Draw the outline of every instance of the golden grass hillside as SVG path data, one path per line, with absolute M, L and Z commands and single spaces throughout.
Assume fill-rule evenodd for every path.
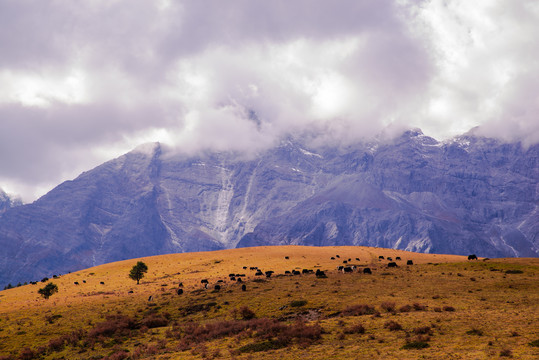
M 421 254 L 388 249 L 361 247 L 313 247 L 285 246 L 237 249 L 221 251 L 165 255 L 122 261 L 63 275 L 50 280 L 59 287 L 59 292 L 44 300 L 37 292 L 46 282 L 0 291 L 0 359 L 304 359 L 419 359 L 483 359 L 502 358 L 539 359 L 539 259 L 482 259 L 469 261 L 464 256 Z M 141 259 L 150 268 L 139 285 L 128 277 L 129 271 Z M 287 275 L 285 271 L 322 270 L 326 277 L 313 274 Z M 257 276 L 251 267 L 274 272 L 271 277 Z M 344 273 L 336 268 L 340 266 L 356 265 L 354 273 Z M 387 267 L 389 256 L 399 267 Z M 201 283 L 202 279 L 208 279 L 208 290 Z M 372 274 L 363 274 L 365 267 L 372 269 Z M 411 259 L 414 265 L 405 265 Z

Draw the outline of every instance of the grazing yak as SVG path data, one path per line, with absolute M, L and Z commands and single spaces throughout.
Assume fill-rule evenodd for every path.
M 411 260 L 407 260 L 407 265 L 413 265 L 413 261 Z
M 472 255 L 468 255 L 468 260 L 478 260 L 477 256 L 474 254 L 470 254 Z
M 244 283 L 241 288 L 242 291 L 246 291 L 246 286 Z
M 378 258 L 381 260 L 382 259 L 384 259 L 384 256 L 379 256 Z
M 388 268 L 393 267 L 397 267 L 397 266 L 396 262 L 389 262 L 387 265 Z
M 215 285 L 214 287 L 214 291 L 220 291 L 221 290 L 221 286 L 219 285 Z
M 177 288 L 177 295 L 182 295 L 183 293 L 183 289 L 179 288 L 178 290 Z
M 372 274 L 372 272 L 370 268 L 368 267 L 367 267 L 363 269 L 363 273 L 366 274 Z

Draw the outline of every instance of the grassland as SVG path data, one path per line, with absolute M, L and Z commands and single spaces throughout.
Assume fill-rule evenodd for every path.
M 60 288 L 58 293 L 45 300 L 37 292 L 45 283 L 0 291 L 0 359 L 276 359 L 487 359 L 498 358 L 539 359 L 539 259 L 497 259 L 469 261 L 463 256 L 419 254 L 388 249 L 361 247 L 304 247 L 289 246 L 238 249 L 222 251 L 156 256 L 108 264 L 51 279 Z M 128 277 L 129 270 L 139 260 L 144 261 L 150 269 L 139 285 Z M 335 269 L 347 259 L 359 269 L 371 267 L 372 275 L 357 272 L 344 274 Z M 283 273 L 296 269 L 324 270 L 327 277 L 323 278 L 310 274 L 290 276 Z M 249 267 L 275 271 L 271 277 L 257 276 Z M 401 257 L 397 268 L 387 268 L 387 257 Z M 241 283 L 229 279 L 229 274 L 245 274 Z M 210 289 L 204 289 L 200 279 L 208 279 Z M 176 294 L 181 281 L 183 294 Z M 216 283 L 221 286 L 220 292 L 213 289 Z M 405 265 L 411 259 L 415 265 Z

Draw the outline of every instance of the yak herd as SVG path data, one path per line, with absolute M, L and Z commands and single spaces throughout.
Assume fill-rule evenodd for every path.
M 342 261 L 344 265 L 340 265 L 336 267 L 336 270 L 343 273 L 352 273 L 356 272 L 366 274 L 372 274 L 372 270 L 370 267 L 366 267 L 348 264 L 353 261 L 351 257 L 347 259 Z M 318 278 L 327 278 L 326 272 L 319 269 L 315 270 L 309 269 L 303 269 L 301 270 L 294 269 L 284 271 L 284 275 L 278 275 L 281 276 L 292 276 L 313 274 Z M 255 271 L 254 276 L 257 277 L 262 277 L 271 278 L 276 272 L 272 270 L 262 271 L 258 266 L 243 266 L 243 270 Z M 228 276 L 230 282 L 242 283 L 241 290 L 246 292 L 247 286 L 243 280 L 247 275 L 244 273 L 230 273 Z M 397 261 L 401 261 L 401 257 L 396 257 L 394 262 L 390 256 L 388 259 L 387 268 L 398 267 L 396 260 Z M 220 279 L 213 286 L 213 291 L 216 292 L 220 291 L 225 281 Z M 201 279 L 200 283 L 204 289 L 211 289 L 210 283 L 208 279 Z M 176 293 L 181 296 L 184 292 L 182 288 L 184 283 L 180 283 Z M 332 260 L 341 259 L 340 255 L 337 255 L 331 258 Z M 413 265 L 413 260 L 407 260 L 406 265 Z M 379 261 L 384 260 L 384 256 L 379 256 Z M 285 256 L 285 260 L 289 260 L 290 256 Z M 354 260 L 360 261 L 359 257 Z
M 344 274 L 358 272 L 356 273 L 372 274 L 372 270 L 370 267 L 351 265 L 352 258 L 348 258 L 342 261 L 343 265 L 336 266 L 336 270 Z M 282 276 L 293 276 L 314 274 L 318 278 L 327 278 L 326 272 L 319 269 L 315 271 L 311 269 L 302 269 L 301 271 L 294 269 L 290 270 L 286 270 Z M 243 266 L 243 270 L 255 271 L 254 277 L 264 277 L 268 278 L 272 277 L 275 272 L 273 270 L 263 271 L 256 266 L 246 267 L 248 266 Z M 247 285 L 243 282 L 246 277 L 246 273 L 230 273 L 228 276 L 230 282 L 242 283 L 241 288 L 242 291 L 247 291 Z M 386 268 L 391 268 L 398 267 L 397 261 L 402 261 L 400 257 L 395 257 L 395 261 L 390 257 L 379 256 L 378 261 L 387 260 Z M 217 292 L 221 290 L 225 282 L 223 279 L 217 281 L 217 283 L 213 285 L 213 291 Z M 208 279 L 201 279 L 200 283 L 204 289 L 210 289 L 210 283 Z M 183 283 L 180 282 L 176 291 L 177 295 L 182 295 L 184 292 L 183 287 Z M 468 255 L 468 260 L 478 260 L 478 257 L 474 254 Z M 407 260 L 405 265 L 409 266 L 414 264 L 412 260 Z M 340 255 L 336 255 L 330 259 L 333 260 L 341 259 Z M 50 279 L 45 278 L 40 281 L 45 282 Z M 150 296 L 148 301 L 152 301 L 154 297 Z M 290 256 L 285 256 L 286 261 L 290 259 Z M 79 285 L 79 282 L 75 281 L 73 285 Z M 99 284 L 103 285 L 105 284 L 102 280 Z M 86 279 L 81 281 L 86 284 Z M 31 284 L 37 284 L 37 282 L 31 282 Z M 354 260 L 360 261 L 359 257 Z M 129 293 L 133 293 L 132 289 Z

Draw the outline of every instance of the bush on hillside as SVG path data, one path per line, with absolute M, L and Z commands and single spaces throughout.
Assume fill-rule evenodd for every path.
M 398 323 L 396 321 L 390 320 L 384 324 L 384 328 L 386 328 L 390 330 L 391 331 L 395 331 L 402 330 L 402 326 Z
M 342 311 L 342 315 L 347 316 L 355 316 L 368 315 L 375 314 L 376 312 L 375 308 L 371 306 L 364 304 L 360 304 L 358 305 L 353 305 L 346 308 Z

